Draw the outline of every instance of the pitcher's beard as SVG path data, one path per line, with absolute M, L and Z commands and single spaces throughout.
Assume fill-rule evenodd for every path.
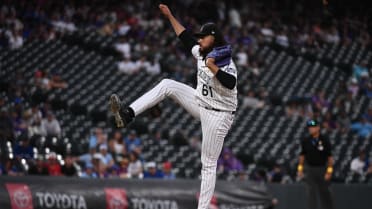
M 213 50 L 213 46 L 212 46 L 210 47 L 209 47 L 205 49 L 202 49 L 200 46 L 199 51 L 200 54 L 203 58 L 203 60 L 206 58 L 207 54 Z

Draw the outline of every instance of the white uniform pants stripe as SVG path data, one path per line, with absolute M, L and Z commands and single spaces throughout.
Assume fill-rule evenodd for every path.
M 200 196 L 199 197 L 198 209 L 208 209 L 215 187 L 216 179 L 217 161 L 222 149 L 224 139 L 233 122 L 233 115 L 229 112 L 220 112 L 212 110 L 208 110 L 203 107 L 200 107 L 196 100 L 196 90 L 182 83 L 167 79 L 163 79 L 159 84 L 132 103 L 130 106 L 134 111 L 136 116 L 165 99 L 166 97 L 170 97 L 188 111 L 194 117 L 201 120 L 202 132 L 203 133 L 202 140 L 201 161 L 202 163 Z
M 152 89 L 136 100 L 130 106 L 134 111 L 136 116 L 157 104 L 163 100 L 168 96 L 188 111 L 191 115 L 197 119 L 200 119 L 199 107 L 196 101 L 195 93 L 195 89 L 189 86 L 179 82 L 169 79 L 164 79 Z
M 208 209 L 215 187 L 216 179 L 217 161 L 222 149 L 225 136 L 226 136 L 233 122 L 233 115 L 228 112 L 220 112 L 212 110 L 207 110 L 203 108 L 200 113 L 201 115 L 201 119 L 203 138 L 201 155 L 202 169 L 201 173 L 202 177 L 201 181 L 201 185 L 198 209 Z

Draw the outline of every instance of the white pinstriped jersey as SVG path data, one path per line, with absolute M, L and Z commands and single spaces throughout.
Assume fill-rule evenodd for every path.
M 195 45 L 191 51 L 193 55 L 197 60 L 197 81 L 196 96 L 198 101 L 201 106 L 215 108 L 220 110 L 229 111 L 235 111 L 237 107 L 237 85 L 231 90 L 223 86 L 209 69 L 206 65 L 204 60 L 199 51 L 200 47 L 199 45 Z M 237 79 L 237 69 L 235 64 L 232 59 L 229 64 L 219 69 L 227 73 L 232 75 Z

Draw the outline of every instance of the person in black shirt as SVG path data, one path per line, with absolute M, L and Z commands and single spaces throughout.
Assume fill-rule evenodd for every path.
M 75 176 L 77 175 L 77 171 L 73 163 L 72 157 L 70 156 L 66 156 L 65 160 L 65 164 L 61 167 L 62 174 L 64 174 L 66 176 Z
M 320 134 L 320 128 L 319 123 L 315 120 L 308 120 L 307 125 L 310 135 L 301 141 L 301 151 L 299 159 L 299 163 L 297 169 L 297 174 L 300 179 L 304 177 L 307 187 L 308 203 L 309 209 L 316 208 L 317 202 L 316 194 L 319 194 L 321 204 L 324 209 L 333 209 L 333 202 L 330 191 L 329 184 L 332 176 L 333 170 L 333 160 L 331 152 L 331 145 L 328 139 L 324 134 Z
M 35 163 L 32 166 L 31 164 L 29 171 L 28 169 L 28 174 L 31 175 L 39 175 L 48 176 L 49 174 L 49 172 L 43 160 L 44 159 L 38 158 L 37 158 Z

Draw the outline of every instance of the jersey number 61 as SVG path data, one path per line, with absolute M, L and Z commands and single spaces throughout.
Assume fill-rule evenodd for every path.
M 208 96 L 209 93 L 212 98 L 213 96 L 212 87 L 205 84 L 203 84 L 202 89 L 202 95 L 204 96 Z

